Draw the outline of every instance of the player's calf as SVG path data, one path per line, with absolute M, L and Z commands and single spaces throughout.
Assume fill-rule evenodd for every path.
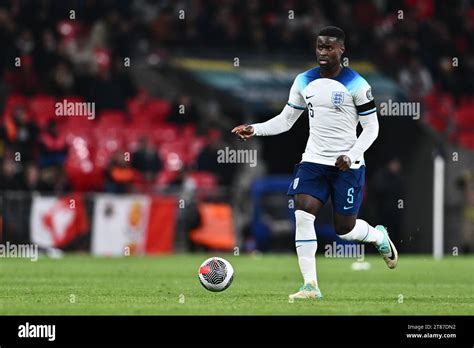
M 304 283 L 308 284 L 313 282 L 317 284 L 316 265 L 315 255 L 317 250 L 317 240 L 314 226 L 315 216 L 302 210 L 296 210 L 295 213 L 296 222 L 295 247 L 297 252 L 300 269 L 304 279 Z
M 356 218 L 354 217 L 345 217 L 345 219 L 335 219 L 334 225 L 335 227 L 336 234 L 340 236 L 345 235 L 349 233 L 354 229 L 356 222 Z

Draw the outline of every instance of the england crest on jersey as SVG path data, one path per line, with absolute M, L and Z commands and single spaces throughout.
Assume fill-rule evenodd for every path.
M 344 92 L 340 91 L 335 91 L 333 92 L 332 93 L 332 102 L 335 107 L 338 108 L 341 106 L 344 100 Z

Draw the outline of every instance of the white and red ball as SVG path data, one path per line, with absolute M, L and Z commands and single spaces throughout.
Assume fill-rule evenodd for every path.
M 200 282 L 206 289 L 213 292 L 217 292 L 222 291 L 226 289 L 232 284 L 234 276 L 234 270 L 231 264 L 226 260 L 222 258 L 218 257 L 213 257 L 204 261 L 201 265 L 199 269 L 199 274 L 198 274 Z

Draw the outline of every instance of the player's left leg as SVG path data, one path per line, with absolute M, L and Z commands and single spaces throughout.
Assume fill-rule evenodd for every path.
M 357 214 L 362 202 L 362 194 L 364 185 L 365 167 L 357 169 L 353 169 L 343 172 L 337 172 L 332 181 L 332 197 L 334 213 L 334 221 L 336 233 L 344 240 L 361 242 L 373 244 L 378 250 L 389 268 L 395 268 L 398 261 L 398 253 L 393 243 L 389 238 L 387 230 L 384 226 L 380 225 L 373 227 L 365 221 L 361 219 L 357 219 Z

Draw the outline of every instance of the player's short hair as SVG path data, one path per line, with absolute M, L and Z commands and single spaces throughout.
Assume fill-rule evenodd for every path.
M 322 28 L 319 33 L 318 36 L 325 36 L 334 37 L 344 43 L 345 39 L 345 34 L 343 30 L 337 27 L 333 26 L 329 26 Z

